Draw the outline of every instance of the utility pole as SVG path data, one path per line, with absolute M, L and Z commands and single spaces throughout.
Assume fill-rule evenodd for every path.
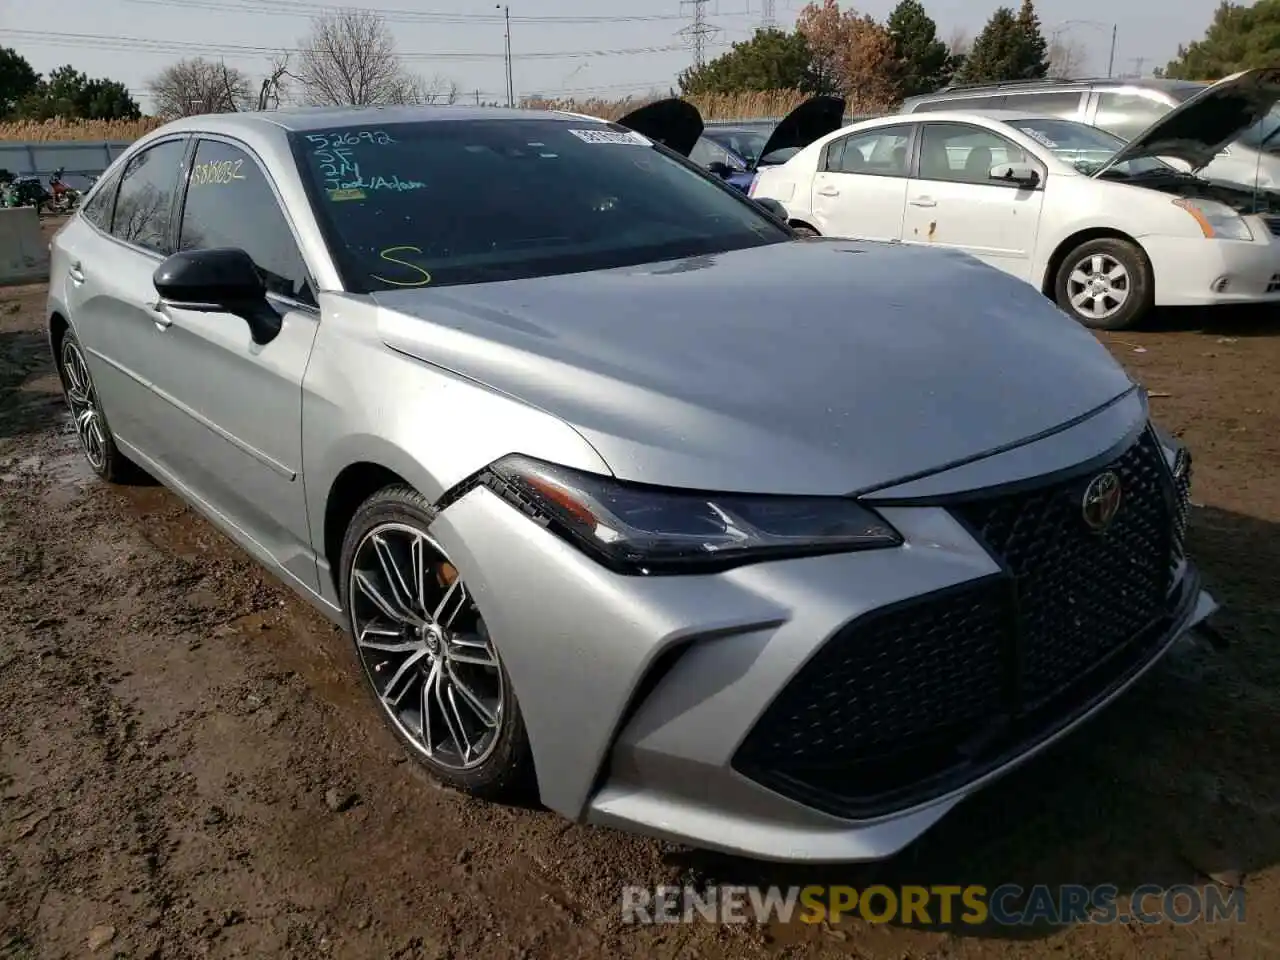
M 1113 24 L 1107 77 L 1110 78 L 1113 76 L 1114 64 L 1118 26 L 1117 24 Z
M 691 6 L 693 10 L 693 22 L 678 33 L 693 45 L 695 66 L 700 67 L 705 66 L 705 51 L 707 38 L 716 32 L 717 28 L 707 22 L 706 17 L 706 7 L 710 0 L 682 0 L 681 6 Z
M 761 27 L 766 30 L 776 28 L 775 0 L 762 0 L 762 4 Z
M 514 106 L 514 91 L 512 67 L 511 36 L 509 6 L 504 4 L 495 4 L 496 8 L 503 10 L 505 25 L 505 56 L 507 104 L 509 108 Z
M 1135 76 L 1140 79 L 1143 75 L 1142 71 L 1147 59 L 1148 58 L 1142 57 L 1131 58 L 1135 68 Z

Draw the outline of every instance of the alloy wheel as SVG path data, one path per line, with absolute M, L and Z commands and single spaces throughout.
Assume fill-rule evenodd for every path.
M 497 747 L 507 689 L 497 653 L 465 583 L 439 546 L 422 531 L 403 523 L 382 523 L 365 533 L 354 554 L 348 589 L 352 628 L 361 664 L 384 710 L 405 738 L 432 763 L 452 771 L 469 771 L 483 764 Z
M 1069 275 L 1067 281 L 1067 295 L 1075 311 L 1081 316 L 1098 321 L 1107 319 L 1118 313 L 1128 300 L 1132 290 L 1132 282 L 1127 268 L 1114 257 L 1103 253 L 1094 253 L 1077 263 Z
M 75 341 L 69 338 L 62 344 L 61 355 L 66 399 L 72 415 L 74 428 L 86 457 L 94 469 L 100 471 L 104 468 L 107 455 L 106 432 L 97 397 L 83 353 Z

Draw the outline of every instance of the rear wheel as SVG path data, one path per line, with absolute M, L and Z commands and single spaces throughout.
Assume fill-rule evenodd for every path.
M 799 238 L 815 238 L 821 236 L 816 230 L 809 226 L 800 224 L 791 226 L 793 231 Z
M 1151 268 L 1144 253 L 1134 244 L 1123 239 L 1107 237 L 1088 241 L 1075 248 L 1063 259 L 1055 281 L 1055 299 L 1059 306 L 1080 322 L 1091 328 L 1116 331 L 1133 327 L 1145 316 L 1153 303 L 1153 286 Z
M 359 508 L 346 533 L 341 562 L 344 608 L 365 682 L 394 733 L 413 757 L 442 782 L 488 800 L 513 801 L 530 798 L 535 780 L 531 751 L 521 712 L 509 677 L 468 586 L 428 530 L 433 516 L 432 506 L 415 490 L 392 486 L 373 495 Z

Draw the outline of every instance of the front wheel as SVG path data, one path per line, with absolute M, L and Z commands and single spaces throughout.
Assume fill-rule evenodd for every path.
M 523 800 L 531 795 L 534 782 L 532 755 L 520 708 L 505 667 L 467 584 L 428 531 L 434 514 L 428 501 L 408 487 L 392 487 L 374 494 L 359 508 L 346 533 L 341 558 L 343 604 L 364 680 L 390 727 L 409 752 L 440 781 L 479 797 L 501 801 Z
M 1108 237 L 1088 241 L 1075 248 L 1063 260 L 1055 280 L 1055 300 L 1060 307 L 1088 328 L 1114 331 L 1127 329 L 1136 325 L 1150 309 L 1154 298 L 1152 272 L 1144 251 L 1128 240 Z
M 73 425 L 85 458 L 98 476 L 111 483 L 125 483 L 137 480 L 139 476 L 138 468 L 119 451 L 105 416 L 82 349 L 74 334 L 68 329 L 62 337 L 57 356 L 57 366 Z

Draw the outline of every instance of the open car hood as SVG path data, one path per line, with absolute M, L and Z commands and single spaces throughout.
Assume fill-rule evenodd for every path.
M 778 150 L 791 147 L 802 149 L 818 139 L 840 128 L 843 124 L 846 102 L 844 98 L 824 95 L 814 97 L 802 103 L 794 109 L 776 126 L 759 154 L 762 158 Z
M 1194 173 L 1203 169 L 1226 147 L 1267 114 L 1280 98 L 1280 66 L 1238 72 L 1209 86 L 1172 110 L 1130 141 L 1092 176 L 1097 177 L 1119 163 L 1140 158 L 1173 158 L 1186 162 Z
M 669 98 L 645 105 L 619 119 L 617 123 L 653 140 L 686 157 L 690 155 L 703 131 L 705 125 L 697 108 L 681 98 Z

